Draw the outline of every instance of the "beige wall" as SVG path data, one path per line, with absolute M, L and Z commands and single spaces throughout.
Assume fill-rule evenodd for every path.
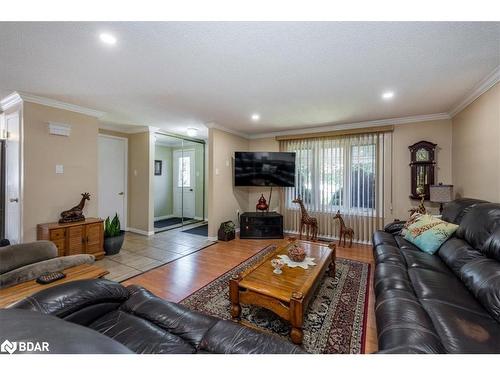
M 231 220 L 238 226 L 238 211 L 241 213 L 248 210 L 248 192 L 247 188 L 242 188 L 234 187 L 233 174 L 233 160 L 235 151 L 247 151 L 249 148 L 249 141 L 243 138 L 217 129 L 211 128 L 209 130 L 208 151 L 209 155 L 208 180 L 208 212 L 209 236 L 216 236 L 218 228 L 221 222 Z
M 279 143 L 273 136 L 272 138 L 254 139 L 249 140 L 249 151 L 256 152 L 279 152 Z M 267 201 L 268 199 L 271 188 L 263 187 L 249 187 L 248 190 L 249 194 L 249 198 L 248 205 L 250 211 L 255 211 L 255 207 L 262 193 Z M 280 211 L 280 195 L 283 188 L 275 187 L 273 189 L 270 207 L 270 211 Z
M 433 121 L 396 125 L 393 134 L 393 178 L 392 187 L 393 191 L 392 212 L 386 212 L 386 220 L 390 221 L 394 218 L 405 219 L 408 217 L 408 212 L 409 208 L 417 206 L 419 202 L 409 198 L 411 186 L 410 177 L 410 154 L 408 146 L 422 140 L 428 141 L 437 144 L 436 157 L 436 166 L 435 183 L 452 184 L 452 167 L 451 163 L 452 135 L 451 120 L 439 120 Z M 430 208 L 432 207 L 431 211 L 437 212 L 437 205 L 426 202 L 426 207 Z M 386 189 L 385 200 L 388 206 L 390 200 L 390 190 Z
M 134 229 L 147 233 L 154 232 L 154 190 L 153 171 L 154 147 L 153 134 L 148 132 L 129 134 L 129 156 L 128 160 L 129 170 L 128 176 L 129 180 L 128 220 L 128 227 Z
M 459 196 L 483 199 L 494 202 L 500 202 L 500 84 L 497 84 L 477 99 L 452 119 L 453 139 L 453 148 L 452 152 L 453 168 L 453 180 L 455 192 Z
M 79 203 L 82 192 L 90 192 L 91 200 L 86 202 L 85 215 L 90 217 L 97 215 L 97 147 L 98 122 L 96 118 L 68 111 L 31 103 L 24 103 L 24 185 L 23 222 L 24 242 L 28 242 L 36 239 L 36 227 L 37 223 L 53 222 L 58 220 L 61 211 L 68 209 Z M 68 137 L 49 135 L 48 121 L 64 123 L 71 125 L 71 135 Z M 64 166 L 64 174 L 55 174 L 55 168 L 58 163 Z

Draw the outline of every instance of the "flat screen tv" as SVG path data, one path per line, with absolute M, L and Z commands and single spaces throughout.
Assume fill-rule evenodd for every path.
M 235 186 L 264 186 L 291 187 L 295 186 L 295 153 L 291 152 L 235 152 L 234 173 Z

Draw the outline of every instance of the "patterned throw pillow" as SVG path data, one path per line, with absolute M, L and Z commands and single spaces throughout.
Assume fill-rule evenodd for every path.
M 400 236 L 405 237 L 406 234 L 408 230 L 408 227 L 417 221 L 422 215 L 422 214 L 416 212 L 412 214 L 408 220 L 404 225 L 401 231 Z
M 407 228 L 404 238 L 418 247 L 424 252 L 430 254 L 434 254 L 439 248 L 457 229 L 458 225 L 446 222 L 427 214 L 421 216 Z

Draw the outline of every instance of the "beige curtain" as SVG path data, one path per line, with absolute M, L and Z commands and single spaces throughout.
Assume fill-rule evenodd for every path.
M 309 214 L 318 219 L 320 238 L 337 239 L 339 232 L 339 221 L 332 219 L 339 209 L 346 225 L 354 230 L 354 242 L 370 243 L 372 232 L 384 226 L 384 174 L 388 172 L 386 156 L 391 154 L 387 149 L 391 143 L 386 141 L 388 133 L 371 133 L 342 136 L 287 140 L 280 140 L 280 150 L 296 153 L 296 183 L 294 188 L 285 188 L 281 198 L 281 205 L 283 209 L 285 230 L 294 233 L 298 233 L 301 215 L 298 205 L 291 202 L 296 197 L 301 197 Z

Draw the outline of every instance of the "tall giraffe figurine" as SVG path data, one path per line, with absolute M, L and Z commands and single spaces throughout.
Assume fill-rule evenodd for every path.
M 345 224 L 345 223 L 340 213 L 340 210 L 338 210 L 336 215 L 334 216 L 334 220 L 338 218 L 340 223 L 339 242 L 339 246 L 341 246 L 342 236 L 344 239 L 344 248 L 346 245 L 346 237 L 349 237 L 350 240 L 349 247 L 352 247 L 352 242 L 354 234 L 354 230 L 352 228 L 348 228 Z
M 316 218 L 309 216 L 301 198 L 297 196 L 292 202 L 300 205 L 301 213 L 301 220 L 299 230 L 299 239 L 303 238 L 302 237 L 302 232 L 305 225 L 306 228 L 306 237 L 312 241 L 316 241 L 317 239 L 318 227 L 318 223 Z

